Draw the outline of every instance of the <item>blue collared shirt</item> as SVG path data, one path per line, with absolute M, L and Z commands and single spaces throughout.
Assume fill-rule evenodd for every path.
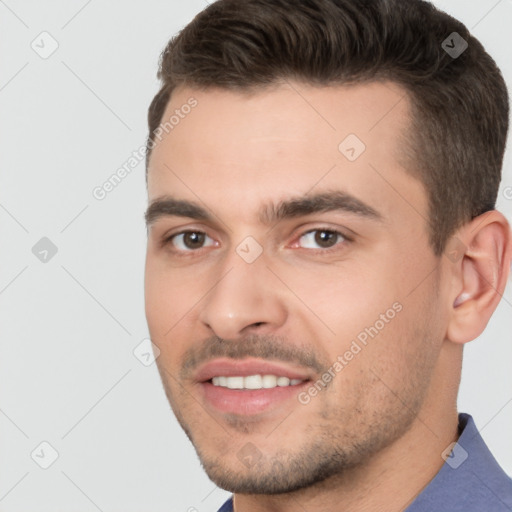
M 512 512 L 512 480 L 501 468 L 489 450 L 476 427 L 471 415 L 464 413 L 459 413 L 459 429 L 461 433 L 457 442 L 451 451 L 450 455 L 446 455 L 445 462 L 437 474 L 406 510 L 406 512 Z M 233 512 L 232 497 L 217 512 Z

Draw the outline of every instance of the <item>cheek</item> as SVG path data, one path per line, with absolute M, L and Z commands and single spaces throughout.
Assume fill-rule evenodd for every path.
M 146 260 L 145 277 L 145 312 L 148 325 L 151 335 L 154 340 L 162 341 L 169 338 L 173 333 L 181 316 L 183 316 L 184 299 L 181 290 L 185 289 L 173 279 L 173 275 L 169 270 L 164 268 L 158 258 L 153 257 L 148 253 Z
M 162 285 L 162 280 L 157 277 L 156 273 L 151 271 L 150 265 L 146 265 L 145 284 L 145 312 L 148 325 L 152 337 L 156 336 L 161 337 L 165 331 L 163 326 L 166 316 L 166 312 L 168 301 L 170 297 L 165 293 L 165 289 Z
M 393 308 L 393 304 L 400 301 L 401 295 L 396 279 L 387 277 L 391 271 L 386 272 L 383 263 L 379 266 L 370 263 L 359 263 L 352 261 L 340 266 L 317 268 L 312 272 L 303 271 L 294 275 L 293 290 L 306 306 L 316 317 L 329 330 L 322 330 L 322 334 L 330 334 L 331 341 L 329 344 L 336 350 L 342 349 L 345 344 L 362 332 L 379 321 L 381 315 L 389 311 L 388 316 L 394 318 L 396 312 Z
M 292 287 L 313 314 L 306 311 L 306 320 L 314 333 L 312 339 L 316 340 L 317 350 L 325 354 L 327 363 L 335 375 L 333 385 L 330 389 L 336 394 L 328 398 L 338 402 L 340 390 L 353 389 L 353 395 L 343 398 L 347 403 L 353 401 L 358 408 L 357 401 L 376 384 L 372 369 L 383 374 L 382 378 L 395 387 L 400 387 L 412 359 L 416 358 L 424 335 L 425 311 L 416 295 L 407 296 L 410 290 L 405 278 L 396 279 L 401 273 L 392 260 L 387 267 L 384 259 L 380 259 L 379 264 L 366 262 L 351 262 L 350 271 L 334 267 L 317 270 L 313 277 L 306 272 L 296 273 Z M 418 316 L 423 309 L 423 315 L 418 323 Z
M 160 356 L 157 362 L 163 368 L 174 371 L 187 347 L 187 342 L 196 331 L 197 316 L 201 306 L 200 298 L 204 296 L 205 290 L 201 282 L 206 282 L 195 272 L 188 272 L 184 269 L 169 268 L 164 259 L 148 254 L 146 261 L 145 278 L 145 313 L 151 340 L 160 348 Z

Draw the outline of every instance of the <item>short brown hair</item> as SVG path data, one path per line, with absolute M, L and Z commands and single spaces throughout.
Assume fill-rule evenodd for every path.
M 202 11 L 176 36 L 171 39 L 161 55 L 158 76 L 163 85 L 153 100 L 148 111 L 149 136 L 147 142 L 146 169 L 154 143 L 154 133 L 161 121 L 173 90 L 180 85 L 203 88 L 217 87 L 234 90 L 256 90 L 283 80 L 292 79 L 318 86 L 389 80 L 403 86 L 411 100 L 412 117 L 408 152 L 415 162 L 408 171 L 423 182 L 429 198 L 429 237 L 434 253 L 441 256 L 448 240 L 457 228 L 479 215 L 495 208 L 508 129 L 508 92 L 503 78 L 495 62 L 462 23 L 422 0 L 219 0 Z M 460 56 L 449 55 L 442 44 L 455 32 L 469 44 Z

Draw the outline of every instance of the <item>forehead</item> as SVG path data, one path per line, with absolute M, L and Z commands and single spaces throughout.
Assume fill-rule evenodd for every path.
M 419 209 L 426 209 L 425 193 L 421 184 L 407 173 L 401 164 L 401 157 L 409 123 L 409 100 L 402 88 L 390 83 L 375 83 L 347 86 L 318 87 L 291 82 L 250 93 L 214 89 L 202 90 L 183 88 L 175 90 L 162 119 L 162 126 L 168 122 L 153 151 L 148 170 L 148 191 L 150 201 L 165 194 L 170 194 L 191 200 L 210 199 L 216 209 L 231 208 L 248 211 L 270 197 L 280 199 L 287 195 L 295 196 L 313 191 L 338 189 L 361 198 L 366 202 L 381 205 L 381 211 L 396 210 L 398 198 L 402 204 L 413 200 Z

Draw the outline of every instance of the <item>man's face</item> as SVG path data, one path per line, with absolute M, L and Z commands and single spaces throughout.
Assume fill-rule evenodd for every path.
M 348 87 L 315 88 L 294 83 L 247 95 L 223 90 L 200 91 L 184 88 L 175 91 L 161 122 L 178 113 L 180 119 L 153 149 L 149 170 L 150 225 L 146 266 L 146 311 L 151 337 L 161 352 L 157 362 L 169 401 L 182 427 L 192 441 L 211 480 L 233 492 L 272 494 L 305 487 L 361 463 L 402 436 L 433 402 L 429 396 L 445 334 L 446 314 L 441 307 L 442 267 L 429 246 L 427 227 L 428 210 L 426 189 L 400 165 L 403 140 L 407 136 L 409 103 L 402 90 L 392 84 L 371 84 Z M 181 203 L 156 204 L 167 199 L 192 203 L 196 209 Z

